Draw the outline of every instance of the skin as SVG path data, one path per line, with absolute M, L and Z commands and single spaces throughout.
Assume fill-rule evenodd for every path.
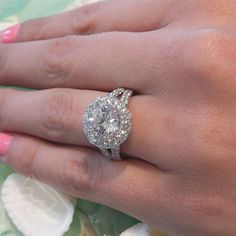
M 190 236 L 234 236 L 236 232 L 236 85 L 235 77 L 236 69 L 236 30 L 235 26 L 236 14 L 236 3 L 232 0 L 197 0 L 110 0 L 89 5 L 70 12 L 46 18 L 32 20 L 21 24 L 15 44 L 0 44 L 0 84 L 22 86 L 42 90 L 34 91 L 18 91 L 11 89 L 0 89 L 0 129 L 14 133 L 14 138 L 7 155 L 7 163 L 20 172 L 56 187 L 74 196 L 84 198 L 107 205 L 127 213 L 171 235 Z M 108 160 L 89 144 L 82 131 L 82 115 L 88 104 L 98 97 L 104 95 L 118 87 L 132 88 L 138 94 L 132 98 L 129 104 L 133 124 L 129 139 L 121 146 L 122 152 L 130 156 L 125 161 L 116 162 Z

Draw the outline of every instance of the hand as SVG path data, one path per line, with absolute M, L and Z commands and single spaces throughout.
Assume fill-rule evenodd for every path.
M 80 8 L 73 11 L 41 19 L 32 20 L 10 29 L 1 36 L 3 42 L 16 42 L 12 44 L 0 44 L 0 83 L 4 85 L 14 85 L 46 90 L 32 91 L 18 91 L 11 89 L 0 89 L 0 129 L 14 134 L 12 139 L 1 134 L 2 143 L 7 140 L 11 140 L 10 145 L 2 145 L 2 155 L 6 153 L 4 160 L 18 171 L 59 188 L 72 195 L 102 203 L 130 214 L 139 219 L 172 235 L 201 236 L 232 236 L 236 234 L 236 94 L 236 55 L 235 51 L 236 43 L 236 5 L 235 1 L 204 0 L 192 1 L 156 0 L 111 0 L 97 3 Z M 132 88 L 139 94 L 131 98 L 129 106 L 132 114 L 132 128 L 129 138 L 122 146 L 122 152 L 130 156 L 127 160 L 117 162 L 108 160 L 89 144 L 82 130 L 82 116 L 88 104 L 96 98 L 118 87 Z

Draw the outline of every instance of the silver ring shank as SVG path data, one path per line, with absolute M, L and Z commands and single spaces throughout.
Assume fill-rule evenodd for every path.
M 128 89 L 119 88 L 110 93 L 110 96 L 117 97 L 121 96 L 121 101 L 125 103 L 126 106 L 128 106 L 129 99 L 132 95 L 133 93 L 134 92 Z M 118 147 L 107 149 L 103 148 L 99 148 L 104 156 L 108 157 L 109 159 L 116 160 L 122 160 L 121 156 L 120 155 L 120 146 Z
M 119 147 L 117 148 L 110 149 L 106 149 L 100 148 L 100 149 L 103 155 L 109 158 L 109 159 L 116 160 L 121 160 L 120 154 Z

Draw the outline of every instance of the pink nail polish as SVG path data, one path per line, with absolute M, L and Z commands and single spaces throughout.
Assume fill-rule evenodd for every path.
M 3 43 L 14 43 L 16 39 L 16 37 L 20 27 L 20 24 L 15 24 L 17 25 L 14 25 L 10 27 L 3 31 L 0 35 L 0 42 Z
M 13 138 L 14 137 L 10 135 L 5 133 L 0 133 L 0 160 L 4 162 L 6 162 L 6 156 L 8 152 L 9 148 Z

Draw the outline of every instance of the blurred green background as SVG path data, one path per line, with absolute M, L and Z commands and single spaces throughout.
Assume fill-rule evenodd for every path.
M 89 3 L 97 1 L 95 0 L 0 0 L 0 29 L 4 29 L 7 25 L 8 26 L 17 22 L 21 22 L 25 20 L 37 17 L 45 16 L 54 14 L 58 12 L 67 10 Z

